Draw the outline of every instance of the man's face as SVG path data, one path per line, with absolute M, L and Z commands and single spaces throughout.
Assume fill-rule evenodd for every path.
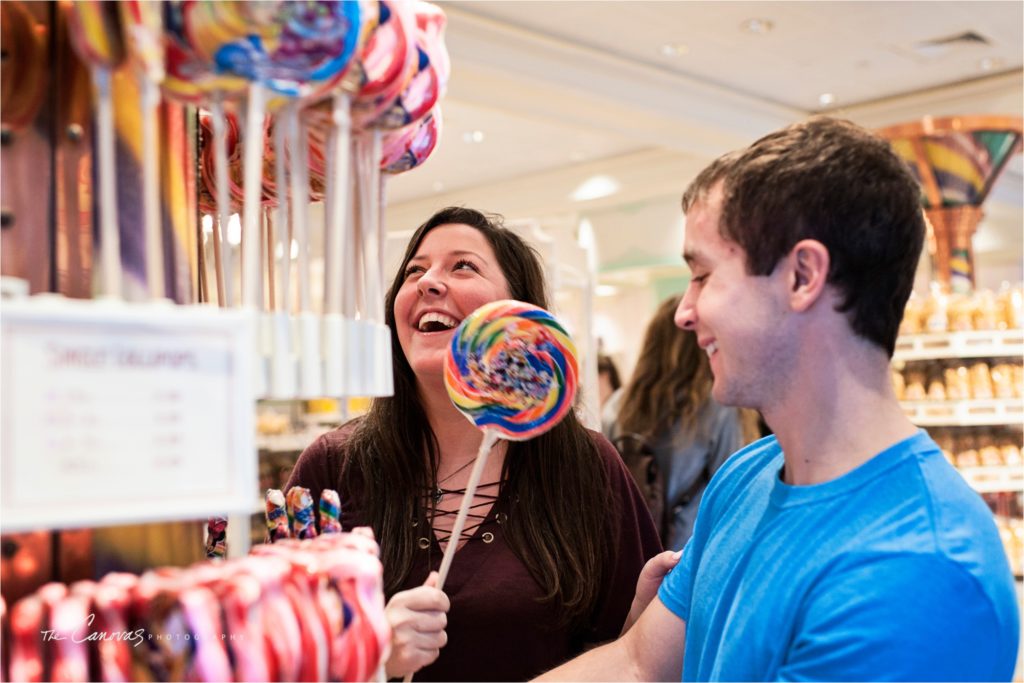
M 700 346 L 708 355 L 714 378 L 712 395 L 719 403 L 763 410 L 767 402 L 781 391 L 791 365 L 791 347 L 786 338 L 786 308 L 778 273 L 766 276 L 751 276 L 745 270 L 745 253 L 739 245 L 722 237 L 719 231 L 722 202 L 721 184 L 717 184 L 705 199 L 692 205 L 687 215 L 683 255 L 692 271 L 692 279 L 677 309 L 675 320 L 677 326 L 695 332 Z

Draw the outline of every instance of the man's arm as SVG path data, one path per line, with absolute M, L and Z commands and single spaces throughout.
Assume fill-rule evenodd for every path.
M 565 664 L 535 679 L 539 681 L 675 681 L 681 679 L 682 665 L 685 642 L 686 623 L 670 611 L 659 599 L 654 599 L 633 626 L 617 640 L 589 651 Z

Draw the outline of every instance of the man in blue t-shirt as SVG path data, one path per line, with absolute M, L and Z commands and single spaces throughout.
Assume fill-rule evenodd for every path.
M 902 313 L 911 289 L 925 234 L 917 183 L 886 143 L 851 123 L 818 117 L 766 136 L 748 148 L 720 158 L 699 174 L 683 196 L 686 225 L 683 255 L 694 275 L 676 314 L 677 325 L 695 332 L 714 373 L 713 397 L 722 404 L 757 408 L 775 433 L 730 457 L 705 490 L 692 538 L 677 565 L 657 587 L 671 560 L 661 555 L 644 569 L 624 636 L 551 672 L 542 678 L 573 680 L 1011 680 L 1019 641 L 1019 621 L 1013 579 L 989 509 L 944 459 L 933 440 L 909 422 L 894 396 L 888 369 Z

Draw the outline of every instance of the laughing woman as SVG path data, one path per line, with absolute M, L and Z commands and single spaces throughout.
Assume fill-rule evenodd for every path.
M 617 453 L 601 435 L 584 428 L 573 413 L 547 433 L 525 442 L 499 441 L 488 460 L 461 539 L 449 537 L 483 434 L 450 403 L 443 381 L 443 360 L 455 326 L 482 303 L 510 298 L 548 308 L 541 262 L 532 248 L 495 218 L 467 208 L 446 208 L 433 216 L 414 233 L 386 299 L 386 317 L 392 336 L 395 395 L 374 400 L 368 413 L 319 438 L 302 454 L 288 484 L 309 487 L 316 501 L 324 488 L 335 488 L 341 494 L 344 526 L 369 525 L 380 543 L 394 648 L 386 667 L 389 678 L 416 672 L 416 680 L 526 680 L 595 644 L 617 636 L 627 615 L 641 568 L 660 548 L 659 538 L 641 497 Z M 460 547 L 442 593 L 432 586 L 447 543 Z

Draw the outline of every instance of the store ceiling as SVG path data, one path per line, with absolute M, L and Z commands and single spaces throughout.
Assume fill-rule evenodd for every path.
M 594 225 L 602 272 L 608 274 L 676 262 L 682 226 L 677 207 L 679 194 L 694 174 L 713 157 L 814 112 L 827 111 L 875 128 L 928 115 L 1023 114 L 1024 2 L 799 2 L 487 1 L 439 2 L 449 16 L 447 40 L 453 63 L 440 144 L 426 164 L 389 182 L 388 229 L 409 230 L 442 205 L 463 204 L 556 226 L 574 226 L 584 217 Z M 986 206 L 989 219 L 978 234 L 985 250 L 1022 261 L 1022 163 L 1018 154 Z M 576 202 L 569 196 L 585 182 L 602 174 L 620 186 L 609 196 Z M 771 31 L 756 34 L 744 28 L 749 19 L 771 22 Z M 822 105 L 826 92 L 835 100 Z

